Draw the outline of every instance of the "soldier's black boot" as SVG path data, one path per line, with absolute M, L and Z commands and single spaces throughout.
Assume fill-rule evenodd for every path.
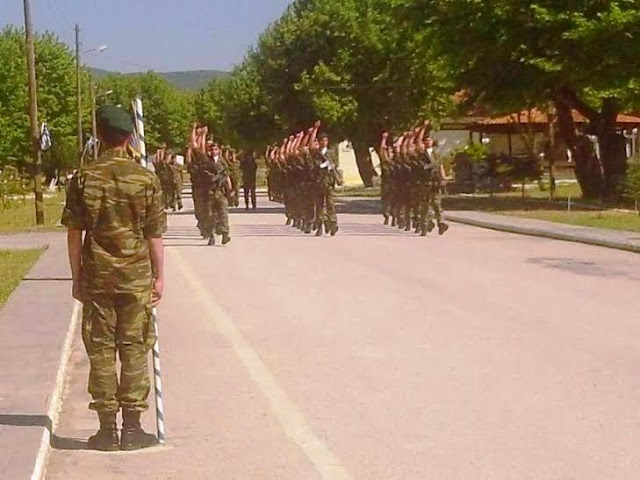
M 323 228 L 321 224 L 316 230 L 315 236 L 319 237 L 323 235 Z
M 443 222 L 439 222 L 438 225 L 439 236 L 440 235 L 444 235 L 444 234 L 449 228 L 448 224 Z
M 212 235 L 209 237 L 208 246 L 214 246 L 215 244 L 215 235 Z
M 117 413 L 99 412 L 100 428 L 97 433 L 89 438 L 87 443 L 88 449 L 103 451 L 118 451 L 120 448 L 116 419 Z
M 427 232 L 430 233 L 435 227 L 435 222 L 434 224 L 433 220 L 429 220 L 427 227 Z
M 222 244 L 224 245 L 228 244 L 231 240 L 231 236 L 230 238 L 229 234 L 223 234 L 222 240 Z
M 140 422 L 140 412 L 135 411 L 123 410 L 123 420 L 122 433 L 120 445 L 121 450 L 129 451 L 136 450 L 153 446 L 157 444 L 157 438 L 155 435 L 146 433 L 142 428 Z
M 336 235 L 338 233 L 339 229 L 337 223 L 333 223 L 330 230 L 330 234 L 332 237 Z
M 383 224 L 385 225 L 389 225 L 389 217 L 390 216 L 386 215 L 384 216 L 384 220 Z
M 292 222 L 292 221 L 291 217 L 287 217 L 286 223 L 285 224 L 286 226 L 290 226 Z
M 393 219 L 392 220 L 391 225 L 392 227 L 396 227 L 397 225 L 397 220 L 395 216 L 391 218 Z

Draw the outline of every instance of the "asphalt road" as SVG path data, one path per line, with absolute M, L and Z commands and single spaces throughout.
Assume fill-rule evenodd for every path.
M 84 441 L 96 429 L 97 419 L 86 408 L 87 359 L 77 339 L 61 419 L 47 473 L 47 479 L 196 479 L 249 480 L 363 479 L 367 480 L 558 479 L 640 479 L 640 320 L 639 316 L 640 256 L 620 251 L 454 225 L 445 237 L 422 238 L 383 226 L 376 215 L 342 214 L 338 237 L 309 238 L 285 225 L 282 213 L 274 204 L 255 213 L 238 212 L 231 216 L 233 242 L 227 246 L 206 247 L 198 235 L 192 215 L 171 215 L 167 243 L 168 286 L 160 312 L 168 444 L 145 452 L 107 454 L 84 451 Z M 153 430 L 153 414 L 146 417 L 148 429 Z

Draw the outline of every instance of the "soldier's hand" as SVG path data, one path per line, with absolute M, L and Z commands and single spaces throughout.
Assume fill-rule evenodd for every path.
M 80 282 L 79 281 L 75 281 L 73 282 L 72 291 L 72 297 L 82 303 L 84 303 L 85 299 L 84 296 L 84 292 Z
M 160 279 L 156 278 L 153 285 L 152 300 L 152 306 L 155 307 L 159 304 L 163 296 L 164 286 L 164 281 Z

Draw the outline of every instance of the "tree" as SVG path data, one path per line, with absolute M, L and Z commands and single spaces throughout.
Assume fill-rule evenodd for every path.
M 230 143 L 244 149 L 255 149 L 263 147 L 279 135 L 282 128 L 278 121 L 278 117 L 269 106 L 269 100 L 257 71 L 254 59 L 254 53 L 250 53 L 243 63 L 233 71 L 229 77 L 215 79 L 199 93 L 197 100 L 197 114 L 201 123 L 208 126 L 211 132 L 224 143 Z
M 54 141 L 54 152 L 43 155 L 43 167 L 45 171 L 51 170 L 51 163 L 61 159 L 55 157 L 55 152 L 60 153 L 68 142 L 73 143 L 76 135 L 75 70 L 74 56 L 68 47 L 52 34 L 47 33 L 34 36 L 37 61 L 38 101 L 41 120 L 47 121 Z M 0 133 L 0 166 L 11 164 L 21 168 L 26 166 L 25 160 L 30 154 L 28 105 L 27 69 L 23 30 L 10 26 L 0 31 Z M 84 107 L 84 113 L 89 119 L 89 102 Z M 83 82 L 86 89 L 88 84 L 88 76 L 84 75 Z M 75 162 L 75 154 L 68 160 Z
M 472 0 L 450 0 L 446 2 L 411 0 L 403 0 L 417 26 L 426 25 L 428 29 L 426 51 L 436 50 L 450 65 L 450 72 L 456 72 L 458 86 L 469 91 L 473 100 L 478 100 L 498 110 L 518 110 L 551 100 L 557 108 L 559 131 L 567 145 L 573 152 L 579 181 L 586 196 L 614 196 L 627 166 L 621 150 L 621 140 L 615 130 L 615 119 L 625 102 L 632 104 L 629 92 L 638 92 L 640 36 L 636 34 L 640 27 L 640 13 L 634 0 L 581 1 L 563 0 L 497 0 L 489 3 Z M 598 137 L 600 145 L 601 178 L 596 178 L 588 156 L 583 155 L 585 142 L 577 132 L 571 114 L 574 108 L 589 119 L 589 132 Z
M 421 40 L 422 32 L 416 29 L 405 29 L 404 19 L 395 12 L 397 1 L 379 0 L 296 0 L 280 19 L 262 34 L 255 50 L 250 52 L 242 66 L 233 72 L 230 79 L 213 82 L 201 96 L 208 103 L 217 102 L 215 106 L 203 107 L 224 131 L 238 133 L 241 139 L 254 141 L 272 140 L 313 123 L 318 117 L 336 140 L 349 139 L 354 146 L 359 170 L 365 185 L 371 185 L 375 173 L 369 154 L 369 148 L 376 145 L 383 130 L 406 128 L 423 116 L 437 117 L 448 108 L 450 84 L 445 71 L 433 56 L 415 57 L 412 47 Z
M 194 95 L 187 92 L 180 91 L 170 85 L 167 80 L 152 72 L 141 74 L 133 75 L 111 74 L 101 79 L 98 85 L 100 91 L 114 91 L 108 98 L 108 102 L 122 105 L 126 110 L 131 110 L 131 102 L 136 96 L 140 96 L 143 101 L 143 105 L 145 120 L 145 133 L 148 149 L 159 147 L 162 143 L 166 143 L 171 148 L 180 149 L 185 146 L 186 139 L 195 115 Z

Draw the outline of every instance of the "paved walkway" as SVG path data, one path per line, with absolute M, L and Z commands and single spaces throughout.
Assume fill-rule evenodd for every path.
M 57 377 L 63 348 L 69 327 L 74 305 L 69 293 L 71 288 L 70 275 L 67 265 L 66 243 L 64 232 L 52 233 L 35 233 L 0 236 L 0 248 L 27 248 L 48 247 L 40 259 L 0 311 L 0 479 L 25 480 L 31 477 L 44 436 L 51 429 L 53 400 L 53 393 L 59 383 Z
M 452 221 L 496 230 L 588 244 L 640 253 L 640 232 L 622 231 L 570 225 L 561 223 L 474 211 L 456 211 L 446 213 L 446 217 Z
M 579 226 L 540 220 L 475 211 L 445 211 L 446 218 L 451 221 L 501 231 L 594 245 L 640 253 L 640 232 L 613 230 Z M 376 213 L 380 211 L 380 201 L 376 199 L 353 197 L 339 198 L 340 209 L 345 212 Z

